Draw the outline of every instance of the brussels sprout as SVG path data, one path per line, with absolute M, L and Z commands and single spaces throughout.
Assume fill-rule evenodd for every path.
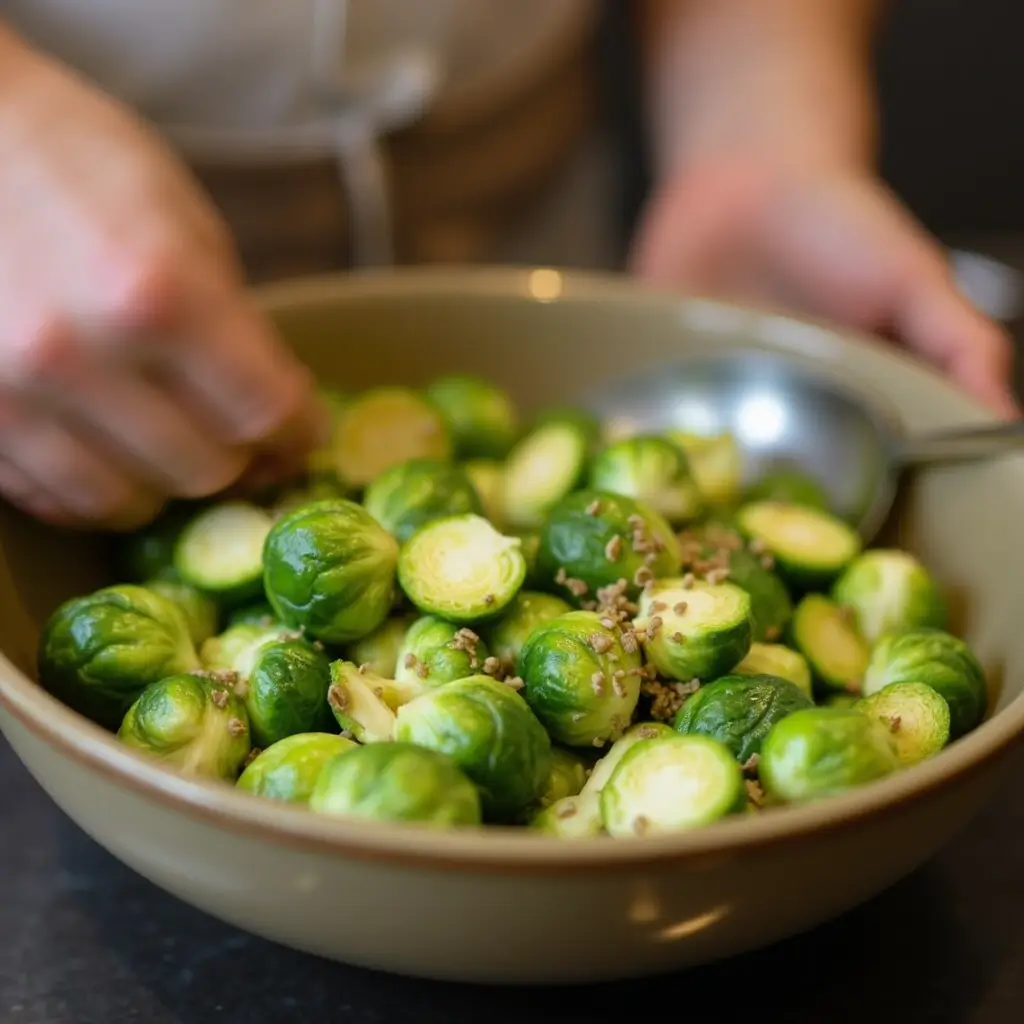
M 245 502 L 224 502 L 207 508 L 192 519 L 181 532 L 174 550 L 174 566 L 182 580 L 224 604 L 240 605 L 263 597 L 263 545 L 274 521 L 267 511 Z
M 396 719 L 395 710 L 419 694 L 421 689 L 377 676 L 349 662 L 338 660 L 330 664 L 331 684 L 327 694 L 328 705 L 340 728 L 361 743 L 373 743 L 388 742 L 394 738 Z
M 851 609 L 859 631 L 869 645 L 875 644 L 885 633 L 921 627 L 944 629 L 947 624 L 947 606 L 940 588 L 922 564 L 911 554 L 897 549 L 875 549 L 865 552 L 852 562 L 833 587 L 832 595 L 836 602 Z
M 462 467 L 478 496 L 483 513 L 497 529 L 502 530 L 507 526 L 507 518 L 503 502 L 504 498 L 504 464 L 496 460 L 474 459 L 465 462 Z
M 589 488 L 635 498 L 657 511 L 669 522 L 678 525 L 692 520 L 702 511 L 703 499 L 690 472 L 687 458 L 681 448 L 662 436 L 641 435 L 609 445 L 593 459 L 589 474 Z
M 715 583 L 684 578 L 657 580 L 640 598 L 638 615 L 633 624 L 641 640 L 649 662 L 665 677 L 684 682 L 694 679 L 707 681 L 732 671 L 749 652 L 752 642 L 751 602 L 748 593 L 729 582 Z
M 725 816 L 746 809 L 747 793 L 742 771 L 729 749 L 715 739 L 700 735 L 675 735 L 639 741 L 628 750 L 600 792 L 601 815 L 605 831 L 614 838 L 669 833 L 707 825 Z
M 851 616 L 831 599 L 819 594 L 807 594 L 796 607 L 791 625 L 792 641 L 795 647 L 806 659 L 811 669 L 817 688 L 823 692 L 836 691 L 859 693 L 870 653 L 868 647 L 851 622 Z
M 534 591 L 521 590 L 499 618 L 484 629 L 483 636 L 491 653 L 508 674 L 517 674 L 519 655 L 525 642 L 536 628 L 572 610 L 568 603 L 556 596 Z
M 827 694 L 820 700 L 821 706 L 841 708 L 853 708 L 861 698 L 857 694 L 837 692 Z
M 744 497 L 746 503 L 768 501 L 799 505 L 829 511 L 830 505 L 828 494 L 818 480 L 800 469 L 787 467 L 777 469 L 764 475 L 746 490 Z
M 523 696 L 555 741 L 571 747 L 601 746 L 620 737 L 629 725 L 639 699 L 642 663 L 635 641 L 625 647 L 621 633 L 603 624 L 599 613 L 588 611 L 572 611 L 542 624 L 529 636 L 520 653 L 519 670 L 524 683 Z
M 456 456 L 460 458 L 501 458 L 506 455 L 517 438 L 519 430 L 519 419 L 517 409 L 507 393 L 489 381 L 466 375 L 453 375 L 435 379 L 425 390 L 426 398 L 439 409 L 446 422 L 453 441 Z
M 295 639 L 299 635 L 278 622 L 267 624 L 244 622 L 229 627 L 221 633 L 207 639 L 200 648 L 200 658 L 203 668 L 212 671 L 227 671 L 234 672 L 245 678 L 249 676 L 256 651 L 263 645 L 285 639 Z
M 336 734 L 314 733 L 295 734 L 278 741 L 258 754 L 245 768 L 237 782 L 238 788 L 264 798 L 297 804 L 307 804 L 323 767 L 336 756 L 357 745 L 351 740 Z
M 307 474 L 313 481 L 330 480 L 334 479 L 339 487 L 343 487 L 342 482 L 336 478 L 335 450 L 341 418 L 349 402 L 349 397 L 336 388 L 321 384 L 318 388 L 318 397 L 329 418 L 327 440 L 307 458 Z
M 274 625 L 281 625 L 278 621 L 275 611 L 267 601 L 260 601 L 252 604 L 242 606 L 228 613 L 225 624 L 227 629 L 242 624 L 253 624 L 269 628 Z
M 578 795 L 587 781 L 587 766 L 578 753 L 559 747 L 552 747 L 550 773 L 538 802 L 543 806 L 547 806 L 566 797 Z
M 899 766 L 890 731 L 876 719 L 854 708 L 816 707 L 793 712 L 776 723 L 763 741 L 758 767 L 760 784 L 771 798 L 790 803 L 808 801 L 840 794 L 850 789 L 892 774 Z
M 117 575 L 128 582 L 139 583 L 146 580 L 164 576 L 173 567 L 174 551 L 180 532 L 203 506 L 197 502 L 176 501 L 168 504 L 155 520 L 140 529 L 115 537 L 115 556 Z
M 733 670 L 736 674 L 749 676 L 768 675 L 787 680 L 795 685 L 808 697 L 813 699 L 812 675 L 809 664 L 802 654 L 781 644 L 767 644 L 755 642 L 746 656 Z
M 375 675 L 388 679 L 395 677 L 399 662 L 399 653 L 407 630 L 414 620 L 413 615 L 396 615 L 385 620 L 378 628 L 349 647 L 346 653 L 346 660 L 364 668 Z
M 254 652 L 251 670 L 246 677 L 245 698 L 254 743 L 261 747 L 267 747 L 289 736 L 299 733 L 328 731 L 333 722 L 327 702 L 328 692 L 331 682 L 329 661 L 323 652 L 304 640 L 296 639 L 272 642 L 262 645 Z
M 184 616 L 173 601 L 141 586 L 129 584 L 104 588 L 91 594 L 66 601 L 52 615 L 41 632 L 37 658 L 38 677 L 42 685 L 63 703 L 108 729 L 117 729 L 128 709 L 148 685 L 165 677 L 197 670 L 201 666 Z
M 290 626 L 303 628 L 307 636 L 332 644 L 351 643 L 373 632 L 388 616 L 393 604 L 398 547 L 396 540 L 359 505 L 343 498 L 304 505 L 276 521 L 267 538 L 264 553 L 264 585 L 269 602 L 282 622 Z
M 540 543 L 540 531 L 526 531 L 514 534 L 521 540 L 521 549 L 526 565 L 526 576 L 524 580 L 524 586 L 535 589 L 543 586 L 544 582 L 539 572 L 538 567 Z
M 363 488 L 391 466 L 416 458 L 450 459 L 454 453 L 447 425 L 441 413 L 422 396 L 412 390 L 402 387 L 382 387 L 369 390 L 351 400 L 339 416 L 334 439 L 335 468 L 343 481 L 355 488 Z
M 569 599 L 577 603 L 586 598 L 592 600 L 599 590 L 625 580 L 627 596 L 634 601 L 645 583 L 654 577 L 673 576 L 679 571 L 682 555 L 678 539 L 664 518 L 648 506 L 632 498 L 598 491 L 584 490 L 571 494 L 554 508 L 542 528 L 537 571 L 548 587 L 557 587 Z
M 518 442 L 509 454 L 505 467 L 502 500 L 508 523 L 514 528 L 527 529 L 539 527 L 552 508 L 584 482 L 589 454 L 589 438 L 576 424 L 568 421 L 555 420 L 532 430 Z
M 216 633 L 219 615 L 218 606 L 199 590 L 185 583 L 170 578 L 155 578 L 143 584 L 146 588 L 171 600 L 177 605 L 185 617 L 193 643 L 198 646 Z
M 483 673 L 489 654 L 486 644 L 475 632 L 434 616 L 427 615 L 415 620 L 406 633 L 398 655 L 396 671 L 393 676 L 397 681 L 411 683 L 423 689 L 432 689 L 456 680 Z
M 818 590 L 830 586 L 860 552 L 861 542 L 859 535 L 843 521 L 826 511 L 788 503 L 765 501 L 746 504 L 736 512 L 735 523 L 743 533 L 765 545 L 773 556 L 779 573 L 793 586 L 804 591 Z
M 270 508 L 272 518 L 278 518 L 297 508 L 317 501 L 349 497 L 349 490 L 339 478 L 329 475 L 322 475 L 286 489 L 275 497 Z
M 570 426 L 584 438 L 588 453 L 592 453 L 598 449 L 602 442 L 604 431 L 603 424 L 591 413 L 584 409 L 574 406 L 556 406 L 546 408 L 533 417 L 529 429 L 534 431 L 546 426 L 557 425 Z
M 550 773 L 551 745 L 548 735 L 520 695 L 504 684 L 481 674 L 457 681 L 423 695 L 398 708 L 395 741 L 411 743 L 449 755 L 468 777 L 480 788 L 484 815 L 491 821 L 512 821 L 536 801 L 543 792 Z
M 727 432 L 717 435 L 703 436 L 683 431 L 670 431 L 667 437 L 684 451 L 688 460 L 690 471 L 696 482 L 699 490 L 707 502 L 717 506 L 727 506 L 733 503 L 740 494 L 743 471 L 743 458 L 734 436 Z
M 894 683 L 919 682 L 932 687 L 947 701 L 951 714 L 950 733 L 954 740 L 975 728 L 986 715 L 988 701 L 987 688 L 983 669 L 976 656 L 964 641 L 946 632 L 929 627 L 885 635 L 873 649 L 864 677 L 863 694 L 868 696 Z
M 398 562 L 398 578 L 403 591 L 416 607 L 425 614 L 436 615 L 460 624 L 474 623 L 495 617 L 510 603 L 524 581 L 526 568 L 519 538 L 502 535 L 482 516 L 465 515 L 436 520 L 419 529 L 403 547 Z
M 323 768 L 308 804 L 315 813 L 381 821 L 415 822 L 436 827 L 479 826 L 482 820 L 480 794 L 468 777 L 446 755 L 410 744 L 394 742 L 348 750 L 333 759 Z
M 712 737 L 726 745 L 742 765 L 759 752 L 764 738 L 775 723 L 790 713 L 813 706 L 813 700 L 792 683 L 775 676 L 762 674 L 750 676 L 736 675 L 726 676 L 704 686 L 687 699 L 675 718 L 674 729 L 681 734 L 700 734 Z
M 366 489 L 363 504 L 367 511 L 402 544 L 421 526 L 437 519 L 466 514 L 483 515 L 483 507 L 476 491 L 462 467 L 446 460 L 419 458 L 393 465 L 373 480 Z
M 951 718 L 948 703 L 935 689 L 921 682 L 900 682 L 891 684 L 857 702 L 855 707 L 863 713 L 876 718 L 890 729 L 899 762 L 906 766 L 913 765 L 938 753 L 949 742 Z
M 197 674 L 174 674 L 148 685 L 126 713 L 117 734 L 119 740 L 127 746 L 153 756 L 183 774 L 234 781 L 251 749 L 249 724 L 243 701 L 223 684 Z

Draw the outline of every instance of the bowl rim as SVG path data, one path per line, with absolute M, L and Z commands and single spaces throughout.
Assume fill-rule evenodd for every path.
M 1024 732 L 1024 692 L 934 759 L 827 801 L 727 819 L 693 832 L 611 841 L 603 837 L 569 842 L 549 839 L 520 828 L 494 826 L 478 830 L 440 830 L 423 826 L 355 821 L 315 815 L 303 808 L 269 801 L 214 781 L 185 778 L 117 742 L 115 737 L 56 700 L 0 653 L 0 710 L 56 753 L 121 788 L 203 824 L 297 850 L 421 868 L 508 874 L 552 874 L 615 870 L 622 867 L 696 861 L 777 846 L 847 829 L 897 813 L 952 783 L 970 778 L 1004 757 Z M 386 297 L 411 300 L 429 295 L 543 302 L 558 301 L 652 307 L 684 318 L 712 310 L 730 322 L 730 331 L 744 329 L 763 340 L 768 322 L 776 329 L 789 327 L 797 339 L 813 332 L 818 357 L 842 364 L 849 353 L 870 351 L 870 358 L 928 376 L 962 409 L 971 409 L 976 420 L 994 422 L 996 417 L 928 367 L 878 339 L 777 312 L 640 285 L 621 274 L 507 266 L 486 268 L 449 266 L 360 271 L 280 282 L 254 291 L 255 299 L 270 313 L 303 303 Z M 541 297 L 530 283 L 538 272 L 560 276 L 559 294 L 553 298 L 548 276 Z M 1023 460 L 1013 467 L 1024 488 Z M 0 551 L 0 571 L 10 574 Z

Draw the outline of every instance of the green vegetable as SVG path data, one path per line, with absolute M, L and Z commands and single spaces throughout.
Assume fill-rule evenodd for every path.
M 254 624 L 269 627 L 278 623 L 276 614 L 268 602 L 264 600 L 236 608 L 227 615 L 225 624 L 227 628 L 242 624 Z
M 676 736 L 643 740 L 633 745 L 621 760 L 602 790 L 600 799 L 602 820 L 606 832 L 614 838 L 670 833 L 706 825 L 745 808 L 747 797 L 742 771 L 729 750 L 717 740 L 698 735 Z
M 250 751 L 250 732 L 245 708 L 240 698 L 222 683 L 195 674 L 176 674 L 149 684 L 128 710 L 117 734 L 119 740 L 126 745 L 160 760 L 182 774 L 234 781 Z
M 938 753 L 949 742 L 951 718 L 948 702 L 934 689 L 924 683 L 914 682 L 892 683 L 876 692 L 859 700 L 855 706 L 863 713 L 876 718 L 890 730 L 899 762 L 904 765 L 913 765 Z
M 480 789 L 484 816 L 490 821 L 512 821 L 536 802 L 544 791 L 550 773 L 551 745 L 548 735 L 519 694 L 505 685 L 485 676 L 478 675 L 454 682 L 418 697 L 398 710 L 394 740 L 415 744 L 448 755 Z
M 945 629 L 947 622 L 947 606 L 940 588 L 922 564 L 912 555 L 902 550 L 888 549 L 873 549 L 862 554 L 849 566 L 833 587 L 832 595 L 837 603 L 851 609 L 858 629 L 868 644 L 873 645 L 886 633 L 922 627 Z
M 271 508 L 272 517 L 276 518 L 304 505 L 317 501 L 348 497 L 350 492 L 340 479 L 332 475 L 324 475 L 309 480 L 304 483 L 294 486 L 278 494 L 272 503 Z
M 152 522 L 138 530 L 125 534 L 119 534 L 115 539 L 115 552 L 116 572 L 118 577 L 129 582 L 138 583 L 159 577 L 165 578 L 169 570 L 173 572 L 174 551 L 180 532 L 203 506 L 200 502 L 176 501 L 168 504 Z
M 810 666 L 803 655 L 781 644 L 767 644 L 754 642 L 746 656 L 733 670 L 736 674 L 749 676 L 768 675 L 784 679 L 794 684 L 808 697 L 813 699 L 813 687 Z
M 759 779 L 766 793 L 777 800 L 791 803 L 808 801 L 836 795 L 888 775 L 896 770 L 899 764 L 890 731 L 876 719 L 854 708 L 818 707 L 793 712 L 776 723 L 763 741 L 759 763 Z
M 759 755 L 763 740 L 775 723 L 797 710 L 813 707 L 813 701 L 794 684 L 772 675 L 733 675 L 723 677 L 703 687 L 687 699 L 675 718 L 674 729 L 681 734 L 700 734 L 712 737 L 726 746 L 742 765 L 754 755 Z
M 466 514 L 483 515 L 483 506 L 476 491 L 462 467 L 447 460 L 419 458 L 393 465 L 374 479 L 366 489 L 363 502 L 365 508 L 376 521 L 395 536 L 400 544 L 406 542 L 419 527 L 437 519 Z
M 747 503 L 768 501 L 799 505 L 828 511 L 830 506 L 829 497 L 821 483 L 812 476 L 797 468 L 779 468 L 764 475 L 745 491 L 744 498 Z
M 554 406 L 541 411 L 532 418 L 530 429 L 535 431 L 543 427 L 554 425 L 570 426 L 584 438 L 588 454 L 595 451 L 601 446 L 603 435 L 603 425 L 594 415 L 585 409 L 569 406 Z
M 435 616 L 422 616 L 409 627 L 398 654 L 395 680 L 412 683 L 424 689 L 429 689 L 482 672 L 489 654 L 486 644 L 472 631 Z
M 401 687 L 393 681 L 384 679 L 364 670 L 349 662 L 338 660 L 330 664 L 331 684 L 327 693 L 328 706 L 342 731 L 351 735 L 360 743 L 377 743 L 391 741 L 394 737 L 396 720 L 395 709 L 412 696 L 407 687 Z
M 302 628 L 309 637 L 333 644 L 351 643 L 371 633 L 388 617 L 393 603 L 398 547 L 395 539 L 360 506 L 343 498 L 308 504 L 278 519 L 268 535 L 264 553 L 264 584 L 267 596 L 279 619 L 290 627 Z
M 398 562 L 398 579 L 405 594 L 420 611 L 462 624 L 479 622 L 499 615 L 518 592 L 525 578 L 526 566 L 519 538 L 502 535 L 482 516 L 464 515 L 433 521 L 417 531 L 403 547 Z
M 540 626 L 572 610 L 568 603 L 556 596 L 529 590 L 521 590 L 498 619 L 486 626 L 483 635 L 490 653 L 497 658 L 507 674 L 518 675 L 518 661 L 521 650 L 529 636 Z
M 220 634 L 207 639 L 200 648 L 200 659 L 204 668 L 211 671 L 227 671 L 234 672 L 245 678 L 250 674 L 256 651 L 262 646 L 279 640 L 296 638 L 298 634 L 277 622 L 266 625 L 255 623 L 240 623 L 230 627 Z
M 983 668 L 975 655 L 963 640 L 941 630 L 922 628 L 884 636 L 873 649 L 864 677 L 863 693 L 867 697 L 894 683 L 919 682 L 932 687 L 946 700 L 951 714 L 950 733 L 954 740 L 975 728 L 985 716 L 988 702 L 987 689 Z
M 173 601 L 142 586 L 121 584 L 66 601 L 54 612 L 41 631 L 37 659 L 38 680 L 51 694 L 73 709 L 112 731 L 119 726 L 127 710 L 149 684 L 168 676 L 197 670 L 200 666 L 185 617 Z
M 155 578 L 143 584 L 146 588 L 171 600 L 177 605 L 185 617 L 193 643 L 198 646 L 216 633 L 219 615 L 218 605 L 200 591 L 188 584 L 167 578 Z
M 292 735 L 278 741 L 258 754 L 243 771 L 237 782 L 238 788 L 264 798 L 298 804 L 307 804 L 323 767 L 341 753 L 356 746 L 353 741 L 337 734 L 321 733 L 301 733 Z
M 601 589 L 625 580 L 627 597 L 635 601 L 647 579 L 675 575 L 681 566 L 681 548 L 677 537 L 663 517 L 648 506 L 629 497 L 583 489 L 568 496 L 553 509 L 542 529 L 537 570 L 549 588 L 557 588 L 569 601 L 593 600 Z
M 399 662 L 399 655 L 406 632 L 414 620 L 414 615 L 395 615 L 387 619 L 376 629 L 350 646 L 345 659 L 359 666 L 363 666 L 375 675 L 391 679 L 395 677 Z
M 733 435 L 727 432 L 717 435 L 703 436 L 683 431 L 670 431 L 667 436 L 684 451 L 687 457 L 691 473 L 695 479 L 700 492 L 709 503 L 718 506 L 730 506 L 740 494 L 743 471 L 742 455 Z
M 506 392 L 488 381 L 466 375 L 451 375 L 434 380 L 426 389 L 426 396 L 440 411 L 446 421 L 453 440 L 456 455 L 460 458 L 503 458 L 508 452 L 518 436 L 519 422 L 516 407 Z
M 478 496 L 483 513 L 498 530 L 504 530 L 507 524 L 507 519 L 504 507 L 504 464 L 496 460 L 482 459 L 474 459 L 465 462 L 462 467 Z
M 548 806 L 566 797 L 578 795 L 587 781 L 587 766 L 578 753 L 559 747 L 552 747 L 550 773 L 538 802 L 543 806 Z
M 662 676 L 685 682 L 694 679 L 707 681 L 732 671 L 749 652 L 752 641 L 752 627 L 749 594 L 728 582 L 715 584 L 700 580 L 692 581 L 682 578 L 657 580 L 640 598 L 638 615 L 633 624 L 641 638 L 648 660 Z
M 540 543 L 540 531 L 526 531 L 515 534 L 521 540 L 521 549 L 527 568 L 524 586 L 534 589 L 538 589 L 543 586 L 544 582 L 539 573 L 538 566 Z
M 850 621 L 850 616 L 836 603 L 821 594 L 809 594 L 797 605 L 791 626 L 792 640 L 795 647 L 807 660 L 818 688 L 823 692 L 840 691 L 859 694 L 868 662 L 869 648 Z
M 555 741 L 570 747 L 597 747 L 619 738 L 628 727 L 639 698 L 642 660 L 634 642 L 627 650 L 618 630 L 605 627 L 598 612 L 572 611 L 542 624 L 530 634 L 520 653 L 519 671 L 524 683 L 523 696 Z
M 481 822 L 481 802 L 477 788 L 447 756 L 413 745 L 398 742 L 350 749 L 331 760 L 321 772 L 309 802 L 310 809 L 317 813 L 381 821 L 415 822 L 436 827 L 478 826 Z

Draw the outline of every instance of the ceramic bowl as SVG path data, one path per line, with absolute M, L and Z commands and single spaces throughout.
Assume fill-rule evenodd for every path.
M 348 963 L 418 976 L 492 983 L 558 983 L 637 976 L 705 962 L 775 942 L 844 912 L 912 871 L 960 829 L 991 793 L 1024 725 L 1024 546 L 1018 541 L 1024 516 L 1024 461 L 1016 458 L 931 472 L 910 482 L 893 529 L 959 599 L 959 626 L 984 661 L 992 686 L 992 713 L 980 727 L 928 763 L 821 804 L 733 819 L 687 835 L 564 843 L 506 829 L 465 834 L 331 820 L 241 794 L 226 786 L 185 780 L 119 746 L 111 737 L 51 699 L 32 679 L 36 630 L 59 600 L 103 583 L 98 542 L 54 533 L 5 510 L 0 519 L 0 727 L 32 774 L 68 816 L 117 857 L 162 888 L 219 918 L 283 944 Z M 573 400 L 623 370 L 657 366 L 685 351 L 760 349 L 833 374 L 898 408 L 908 431 L 986 421 L 989 415 L 939 377 L 886 346 L 763 312 L 640 290 L 617 278 L 567 275 L 544 269 L 450 270 L 368 274 L 280 285 L 262 293 L 262 300 L 301 355 L 321 374 L 353 388 L 384 382 L 420 383 L 439 371 L 479 372 L 503 381 L 527 410 Z

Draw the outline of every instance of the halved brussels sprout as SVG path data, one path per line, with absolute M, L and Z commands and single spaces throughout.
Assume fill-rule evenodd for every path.
M 518 673 L 518 661 L 523 645 L 536 628 L 572 610 L 567 602 L 556 596 L 534 591 L 521 590 L 498 619 L 485 628 L 483 635 L 491 655 L 497 659 L 506 673 L 514 675 Z
M 482 459 L 473 459 L 465 462 L 462 467 L 478 496 L 484 514 L 498 530 L 504 530 L 507 524 L 507 518 L 504 506 L 504 464 L 496 460 Z
M 617 584 L 621 579 L 626 582 L 626 596 L 634 600 L 648 582 L 656 577 L 671 576 L 679 571 L 682 555 L 678 539 L 665 518 L 645 504 L 629 497 L 591 490 L 582 490 L 569 495 L 552 510 L 542 529 L 537 569 L 547 588 L 554 587 L 576 604 L 595 599 L 599 590 Z
M 524 683 L 523 696 L 555 741 L 571 747 L 598 747 L 618 739 L 628 727 L 639 699 L 642 669 L 642 662 L 636 639 L 604 624 L 598 612 L 572 611 L 542 624 L 531 633 L 520 653 L 519 670 Z
M 237 782 L 238 788 L 264 798 L 297 804 L 307 804 L 323 767 L 336 756 L 356 746 L 353 741 L 337 734 L 325 733 L 299 733 L 282 739 L 262 751 L 246 766 Z
M 219 613 L 218 605 L 199 590 L 183 582 L 169 578 L 156 578 L 143 583 L 145 587 L 173 601 L 182 612 L 185 617 L 193 643 L 198 646 L 217 632 Z
M 315 813 L 381 821 L 413 822 L 442 828 L 477 826 L 481 823 L 481 802 L 478 790 L 466 775 L 445 755 L 411 744 L 395 742 L 350 749 L 331 760 L 322 770 L 308 804 Z
M 667 437 L 682 449 L 687 457 L 690 470 L 705 501 L 717 506 L 729 506 L 737 499 L 741 491 L 743 472 L 743 457 L 735 438 L 731 433 L 726 432 L 715 435 L 698 435 L 689 431 L 669 431 Z
M 773 725 L 787 715 L 802 709 L 813 707 L 813 700 L 792 683 L 779 677 L 761 674 L 749 676 L 739 675 L 726 676 L 704 686 L 689 697 L 675 718 L 674 729 L 681 734 L 700 734 L 712 737 L 726 746 L 742 765 L 754 755 L 759 755 L 763 740 Z
M 181 530 L 204 507 L 202 503 L 190 501 L 176 501 L 168 504 L 153 521 L 137 530 L 114 537 L 116 571 L 118 576 L 128 582 L 135 583 L 164 576 L 173 568 L 174 550 Z
M 727 582 L 713 583 L 684 577 L 658 580 L 640 597 L 638 615 L 633 624 L 642 641 L 648 660 L 663 677 L 684 682 L 694 679 L 712 680 L 733 670 L 749 652 L 752 642 L 751 604 L 749 595 L 739 587 Z
M 117 729 L 128 709 L 148 685 L 166 677 L 198 670 L 201 666 L 184 615 L 172 600 L 141 586 L 130 584 L 103 588 L 91 594 L 66 601 L 55 610 L 41 632 L 37 657 L 38 678 L 45 689 L 71 708 L 110 730 Z
M 795 685 L 809 698 L 813 699 L 813 685 L 810 667 L 805 657 L 800 653 L 781 644 L 767 644 L 754 642 L 746 656 L 733 670 L 736 674 L 749 676 L 768 675 L 787 680 Z
M 587 765 L 578 753 L 559 747 L 552 747 L 550 772 L 539 802 L 542 806 L 547 806 L 566 797 L 578 795 L 587 781 Z
M 377 628 L 391 612 L 394 595 L 398 545 L 394 538 L 359 505 L 344 498 L 313 503 L 297 509 L 277 521 L 267 537 L 264 554 L 264 584 L 268 600 L 283 623 L 303 629 L 308 636 L 326 643 L 345 644 L 359 640 Z
M 133 749 L 144 752 L 185 774 L 233 781 L 238 775 L 251 749 L 249 724 L 244 703 L 224 684 L 199 674 L 177 674 L 149 684 L 127 712 L 117 734 L 119 740 Z
M 460 624 L 474 623 L 495 617 L 509 604 L 522 585 L 526 574 L 526 565 L 519 538 L 502 535 L 483 516 L 463 515 L 436 520 L 419 529 L 403 547 L 398 562 L 398 579 L 405 594 L 421 612 L 441 617 Z
M 629 749 L 614 770 L 601 792 L 601 815 L 605 831 L 614 838 L 662 834 L 704 826 L 746 808 L 747 794 L 742 771 L 729 749 L 715 739 L 699 735 L 674 735 L 640 741 Z
M 519 418 L 517 410 L 509 395 L 490 381 L 467 375 L 453 375 L 435 379 L 425 390 L 426 398 L 439 409 L 447 424 L 453 441 L 456 456 L 460 458 L 501 458 L 506 455 L 517 438 L 519 430 Z
M 875 718 L 854 708 L 817 707 L 793 712 L 776 723 L 762 743 L 758 769 L 760 783 L 770 797 L 788 803 L 803 802 L 841 794 L 853 788 L 887 776 L 897 770 L 899 764 L 890 731 Z
M 509 454 L 505 467 L 502 500 L 508 523 L 514 528 L 527 529 L 539 527 L 549 511 L 584 481 L 589 453 L 589 438 L 578 425 L 570 421 L 554 420 L 532 430 L 518 442 Z
M 300 635 L 277 621 L 267 624 L 252 622 L 244 622 L 229 627 L 221 633 L 207 639 L 200 648 L 200 659 L 203 667 L 210 671 L 226 671 L 233 672 L 244 678 L 248 678 L 256 652 L 261 646 L 284 639 L 295 639 Z
M 466 514 L 483 515 L 483 506 L 475 489 L 461 466 L 447 460 L 419 458 L 395 464 L 374 479 L 366 488 L 363 504 L 367 511 L 402 544 L 421 526 L 437 519 Z
M 654 509 L 672 524 L 679 525 L 695 519 L 702 511 L 703 499 L 690 471 L 687 458 L 682 449 L 666 438 L 654 435 L 641 435 L 609 445 L 592 460 L 588 484 L 592 489 L 634 498 Z
M 268 628 L 275 624 L 279 624 L 275 611 L 266 600 L 239 607 L 228 613 L 225 624 L 226 628 L 230 628 L 236 625 L 245 624 L 255 624 Z
M 245 678 L 245 704 L 248 712 L 254 744 L 264 749 L 293 734 L 330 731 L 333 721 L 327 702 L 329 688 L 331 684 L 329 661 L 323 652 L 303 639 L 271 642 L 261 646 L 254 652 L 251 669 Z
M 338 660 L 330 664 L 331 683 L 327 696 L 328 706 L 342 731 L 351 734 L 359 743 L 379 743 L 394 740 L 396 721 L 395 710 L 423 692 L 419 686 L 402 683 L 380 677 L 347 661 Z
M 923 565 L 910 553 L 896 549 L 873 549 L 863 553 L 852 562 L 833 587 L 832 595 L 837 603 L 851 609 L 859 631 L 869 645 L 876 643 L 885 633 L 922 627 L 944 629 L 947 624 L 947 606 L 942 591 Z
M 804 591 L 818 590 L 830 586 L 861 551 L 861 540 L 857 532 L 836 516 L 822 510 L 784 502 L 762 501 L 744 505 L 735 513 L 736 526 L 749 537 L 762 543 L 771 552 L 779 572 L 790 584 Z
M 866 697 L 860 699 L 855 706 L 859 711 L 876 718 L 889 728 L 900 764 L 909 766 L 934 756 L 949 742 L 951 720 L 949 704 L 935 689 L 921 682 L 899 682 L 890 684 Z
M 830 501 L 827 493 L 821 483 L 810 474 L 800 469 L 791 467 L 780 467 L 765 474 L 748 488 L 744 495 L 744 502 L 749 503 L 765 501 L 782 502 L 830 511 Z
M 894 683 L 919 682 L 932 687 L 944 698 L 949 706 L 951 718 L 950 731 L 951 739 L 957 739 L 976 727 L 986 715 L 988 699 L 987 687 L 982 666 L 966 642 L 944 631 L 928 627 L 885 635 L 873 649 L 864 677 L 863 694 L 868 696 Z
M 263 545 L 274 521 L 267 511 L 245 502 L 224 502 L 212 506 L 199 513 L 183 529 L 175 546 L 174 565 L 182 580 L 226 605 L 241 605 L 263 596 Z
M 350 401 L 338 417 L 334 442 L 335 467 L 341 479 L 354 488 L 363 488 L 390 467 L 413 458 L 449 459 L 454 454 L 451 439 L 444 417 L 425 397 L 406 387 L 381 387 L 368 390 Z
M 389 679 L 394 679 L 399 663 L 399 653 L 407 630 L 415 619 L 413 615 L 402 615 L 391 616 L 376 629 L 349 647 L 346 653 L 346 660 L 364 668 L 375 675 Z
M 489 654 L 486 644 L 475 632 L 443 619 L 427 615 L 415 620 L 406 633 L 398 655 L 395 679 L 400 682 L 413 683 L 423 689 L 432 689 L 456 680 L 483 673 Z
M 812 671 L 817 688 L 823 692 L 836 691 L 859 694 L 867 667 L 870 649 L 853 625 L 851 616 L 831 599 L 819 594 L 807 594 L 796 607 L 791 625 L 792 644 L 806 659 Z
M 454 682 L 425 694 L 398 709 L 395 741 L 412 743 L 450 756 L 458 766 L 480 789 L 484 814 L 490 821 L 513 821 L 540 798 L 550 774 L 551 743 L 547 733 L 520 695 L 504 684 L 481 674 Z

